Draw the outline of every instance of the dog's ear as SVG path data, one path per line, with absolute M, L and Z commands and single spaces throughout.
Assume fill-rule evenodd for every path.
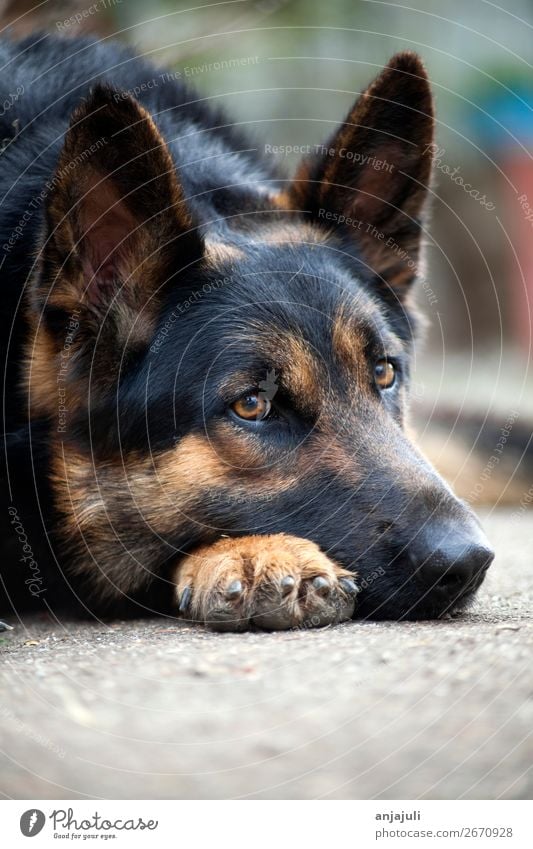
M 203 257 L 203 242 L 190 215 L 171 155 L 150 114 L 132 97 L 98 85 L 73 115 L 55 173 L 46 187 L 44 241 L 39 257 L 38 272 L 29 294 L 29 317 L 35 332 L 29 336 L 27 352 L 31 405 L 38 413 L 56 413 L 53 400 L 60 374 L 72 406 L 81 407 L 107 390 L 148 345 L 155 329 L 164 292 L 172 282 L 180 280 L 180 273 Z
M 415 53 L 401 53 L 396 55 L 355 103 L 342 125 L 319 151 L 301 164 L 290 190 L 290 202 L 293 207 L 309 212 L 326 226 L 339 228 L 346 238 L 352 237 L 360 248 L 364 260 L 395 298 L 402 300 L 416 274 L 420 245 L 421 218 L 431 174 L 434 119 L 431 91 L 424 66 Z
M 152 317 L 157 310 L 158 300 L 169 280 L 202 254 L 202 244 L 193 222 L 169 151 L 149 113 L 135 99 L 99 84 L 87 99 L 74 113 L 46 199 L 46 229 L 39 276 L 32 298 L 34 308 L 50 331 L 63 327 L 70 313 L 82 310 L 85 332 L 100 331 L 106 321 L 118 344 L 125 343 L 124 335 L 148 336 Z

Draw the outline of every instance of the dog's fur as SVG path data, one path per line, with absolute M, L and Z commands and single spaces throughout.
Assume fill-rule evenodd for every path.
M 417 321 L 412 298 L 431 163 L 434 118 L 430 89 L 421 60 L 411 53 L 397 55 L 358 100 L 322 152 L 306 159 L 290 181 L 221 115 L 173 80 L 147 88 L 145 84 L 163 73 L 121 46 L 46 36 L 1 46 L 3 91 L 25 91 L 0 120 L 4 149 L 0 156 L 5 451 L 2 567 L 5 602 L 18 609 L 30 599 L 53 608 L 66 601 L 96 612 L 124 613 L 127 608 L 172 612 L 234 629 L 257 625 L 276 628 L 341 621 L 352 615 L 358 575 L 358 616 L 431 617 L 466 603 L 483 578 L 481 567 L 452 592 L 420 575 L 429 559 L 438 563 L 448 539 L 464 541 L 455 559 L 475 545 L 483 549 L 483 568 L 492 557 L 474 518 L 415 449 L 404 432 L 411 351 Z M 266 419 L 247 421 L 235 414 L 235 402 L 252 393 L 273 405 Z M 394 367 L 397 379 L 389 389 L 378 386 L 385 362 Z

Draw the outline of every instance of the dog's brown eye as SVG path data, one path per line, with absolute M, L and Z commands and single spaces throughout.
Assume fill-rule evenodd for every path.
M 267 417 L 271 408 L 271 402 L 258 394 L 250 393 L 240 398 L 231 405 L 231 408 L 238 417 L 247 420 L 261 420 Z
M 394 365 L 386 359 L 381 359 L 376 364 L 374 370 L 374 376 L 376 384 L 380 389 L 386 389 L 391 388 L 395 381 L 396 377 L 396 371 Z

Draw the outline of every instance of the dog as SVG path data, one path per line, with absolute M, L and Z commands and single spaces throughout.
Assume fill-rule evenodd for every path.
M 411 355 L 420 321 L 414 301 L 432 166 L 434 119 L 430 85 L 421 59 L 412 52 L 396 54 L 357 100 L 340 126 L 324 144 L 312 147 L 290 179 L 218 110 L 206 104 L 174 77 L 117 44 L 41 35 L 1 46 L 4 91 L 11 96 L 2 116 L 0 236 L 3 299 L 4 433 L 2 564 L 3 608 L 18 611 L 29 604 L 54 611 L 65 605 L 97 615 L 162 613 L 233 631 L 325 626 L 355 618 L 429 619 L 466 608 L 481 584 L 494 555 L 475 517 L 412 444 L 406 430 Z

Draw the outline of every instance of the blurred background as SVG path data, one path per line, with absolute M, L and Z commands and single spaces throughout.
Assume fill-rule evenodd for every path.
M 354 99 L 395 51 L 413 48 L 423 56 L 435 91 L 438 122 L 433 210 L 426 239 L 427 270 L 419 301 L 429 321 L 423 345 L 418 348 L 413 390 L 413 423 L 421 444 L 462 495 L 473 503 L 512 503 L 526 510 L 533 502 L 532 426 L 533 420 L 533 382 L 530 369 L 533 314 L 533 75 L 533 0 L 510 0 L 503 8 L 486 0 L 411 0 L 410 4 L 372 0 L 234 0 L 196 5 L 195 0 L 80 0 L 37 3 L 33 0 L 0 0 L 0 15 L 10 37 L 19 37 L 39 27 L 70 37 L 89 33 L 122 39 L 157 62 L 173 68 L 203 95 L 226 107 L 232 119 L 246 125 L 255 145 L 304 145 L 322 142 L 346 113 Z M 299 156 L 290 153 L 282 161 L 288 173 L 295 169 Z

